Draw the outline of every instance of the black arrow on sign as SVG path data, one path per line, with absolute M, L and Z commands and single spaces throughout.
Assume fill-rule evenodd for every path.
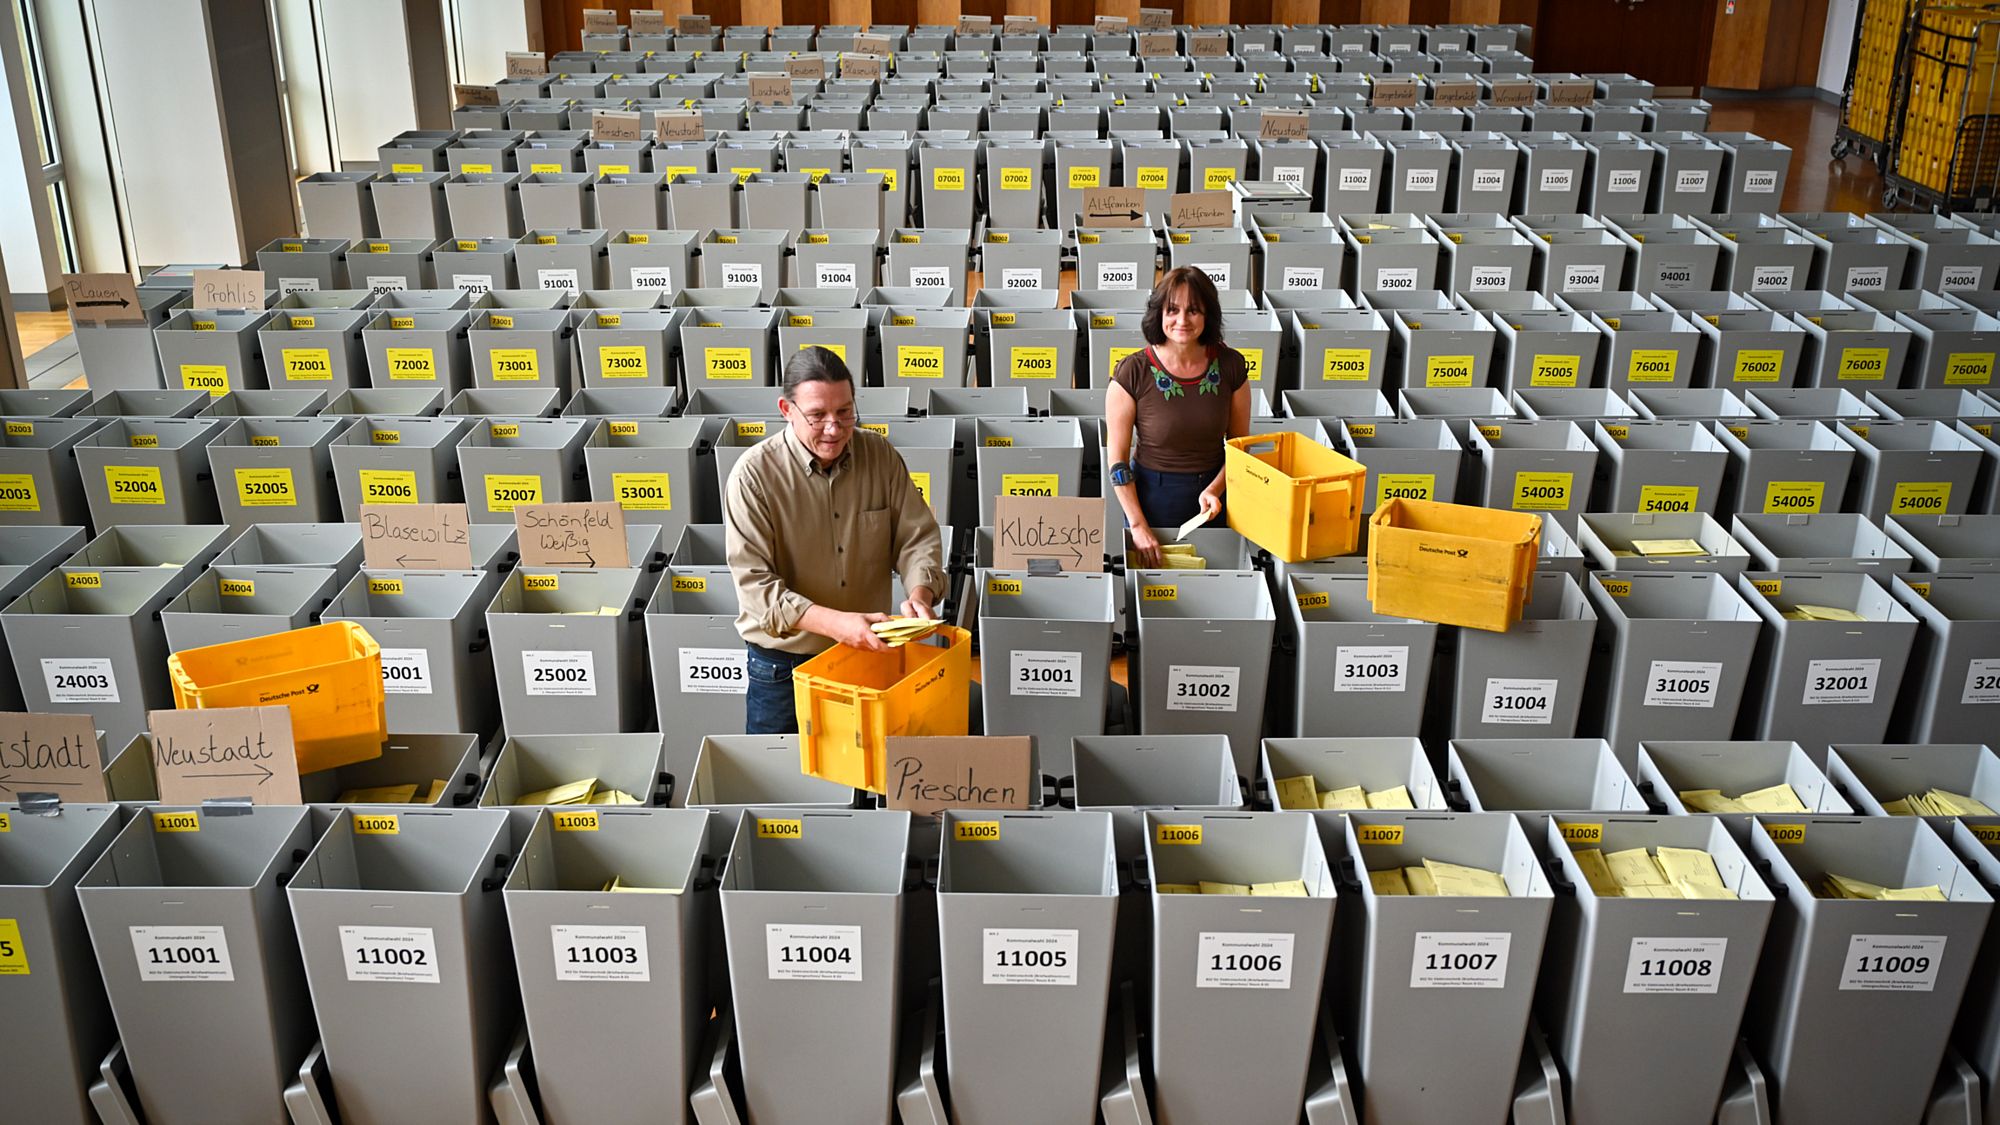
M 1025 558 L 1048 558 L 1060 560 L 1063 556 L 1057 553 L 1030 553 L 1023 556 Z M 1082 556 L 1078 550 L 1071 548 L 1067 553 L 1075 564 L 1080 565 Z
M 76 306 L 82 308 L 116 306 L 123 308 L 130 307 L 131 302 L 121 297 L 116 300 L 82 300 L 75 302 Z
M 1115 211 L 1111 212 L 1086 212 L 1086 217 L 1094 219 L 1107 218 L 1129 218 L 1135 220 L 1143 218 L 1142 213 L 1128 209 L 1122 212 Z
M 396 563 L 399 568 L 408 568 L 407 564 L 411 561 L 411 557 L 406 555 L 397 556 Z M 420 557 L 413 560 L 417 562 L 430 563 L 435 563 L 436 559 L 427 557 Z
M 258 778 L 257 783 L 260 787 L 274 776 L 273 772 L 265 767 L 252 763 L 255 772 L 215 773 L 189 774 L 190 777 L 213 778 L 219 779 L 232 778 Z
M 77 787 L 81 782 L 37 781 L 30 782 L 39 789 L 45 787 L 55 788 L 64 787 Z M 13 786 L 7 783 L 11 781 L 11 775 L 0 776 L 0 790 L 15 791 Z

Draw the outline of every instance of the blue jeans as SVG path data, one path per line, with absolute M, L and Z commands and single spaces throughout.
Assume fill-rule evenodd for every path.
M 1192 473 L 1159 472 L 1134 464 L 1132 469 L 1142 512 L 1149 526 L 1157 533 L 1171 533 L 1200 511 L 1199 496 L 1221 469 Z M 1225 526 L 1223 513 L 1219 513 L 1207 526 Z
M 815 654 L 796 654 L 763 648 L 750 643 L 747 648 L 746 734 L 798 734 L 792 677 L 793 670 Z

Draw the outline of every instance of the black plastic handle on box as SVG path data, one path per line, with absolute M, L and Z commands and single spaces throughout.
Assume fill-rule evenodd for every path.
M 494 856 L 494 867 L 498 874 L 482 878 L 480 888 L 483 893 L 488 893 L 503 888 L 505 881 L 505 877 L 510 865 L 511 857 L 505 853 L 499 853 Z
M 669 771 L 660 771 L 656 776 L 654 787 L 649 803 L 653 807 L 665 808 L 670 806 L 675 786 L 675 776 Z

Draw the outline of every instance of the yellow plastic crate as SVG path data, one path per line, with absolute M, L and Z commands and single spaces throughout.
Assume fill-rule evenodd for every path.
M 1356 549 L 1365 494 L 1366 467 L 1300 434 L 1283 431 L 1226 440 L 1225 461 L 1228 524 L 1244 537 L 1286 562 L 1298 562 L 1351 553 Z
M 838 644 L 795 668 L 793 678 L 803 773 L 879 794 L 887 791 L 886 739 L 899 736 L 964 736 L 969 731 L 970 631 L 942 624 L 929 638 L 877 653 Z
M 273 635 L 180 651 L 169 656 L 168 668 L 178 709 L 284 705 L 290 708 L 300 773 L 309 773 L 380 757 L 387 733 L 379 646 L 363 627 L 350 622 L 331 622 Z
M 1367 565 L 1369 598 L 1377 614 L 1504 632 L 1520 618 L 1530 596 L 1539 556 L 1542 522 L 1538 515 L 1462 505 L 1398 498 L 1378 507 L 1371 520 Z

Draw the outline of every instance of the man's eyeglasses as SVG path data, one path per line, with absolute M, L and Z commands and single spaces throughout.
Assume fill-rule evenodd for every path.
M 800 415 L 809 428 L 817 430 L 825 428 L 830 422 L 840 429 L 850 428 L 856 424 L 857 413 L 851 408 L 832 413 L 813 412 Z

